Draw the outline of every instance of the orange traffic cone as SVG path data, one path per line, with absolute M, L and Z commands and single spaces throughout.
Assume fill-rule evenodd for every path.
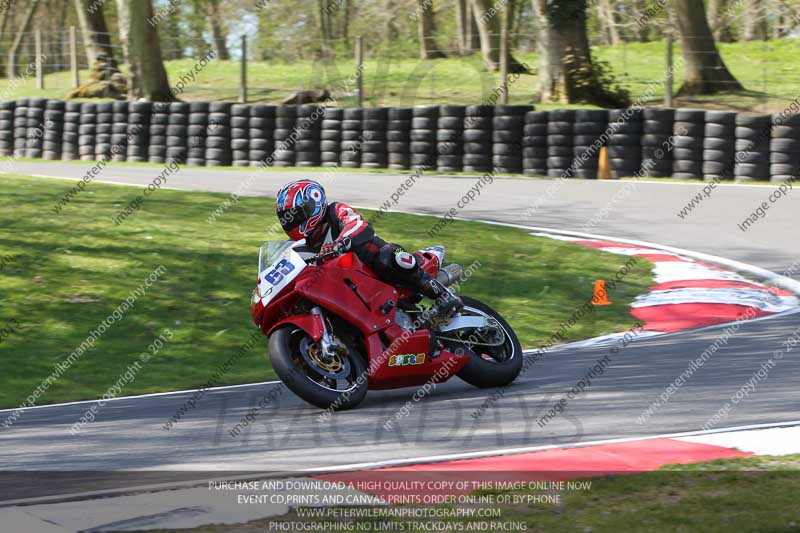
M 596 280 L 594 286 L 594 295 L 592 301 L 593 305 L 598 306 L 607 306 L 613 304 L 608 298 L 608 296 L 604 280 Z
M 597 179 L 612 179 L 610 163 L 607 147 L 604 146 L 600 148 L 598 164 L 598 168 Z

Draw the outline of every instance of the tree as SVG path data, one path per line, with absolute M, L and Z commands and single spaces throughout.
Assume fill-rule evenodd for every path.
M 717 47 L 707 21 L 703 3 L 695 0 L 674 0 L 685 68 L 685 82 L 678 92 L 679 95 L 708 94 L 723 91 L 735 91 L 744 89 L 730 72 L 719 54 Z
M 16 77 L 16 58 L 23 40 L 25 34 L 30 26 L 40 0 L 31 0 L 27 10 L 23 16 L 22 23 L 12 43 L 8 53 L 8 77 L 12 78 Z
M 120 35 L 129 68 L 129 77 L 128 90 L 130 99 L 142 98 L 152 101 L 171 101 L 175 99 L 171 91 L 162 58 L 158 34 L 155 27 L 149 21 L 153 16 L 152 0 L 117 0 Z
M 219 7 L 219 0 L 207 0 L 207 10 L 206 15 L 207 25 L 212 44 L 212 48 L 217 59 L 226 60 L 231 59 L 226 44 L 226 35 L 223 29 L 223 24 Z
M 541 54 L 538 85 L 536 97 L 537 101 L 556 101 L 562 103 L 586 102 L 605 107 L 623 107 L 629 104 L 628 93 L 618 88 L 604 66 L 596 65 L 592 59 L 587 35 L 586 18 L 586 1 L 556 2 L 552 0 L 532 0 L 536 17 L 538 32 L 538 46 Z
M 472 7 L 473 16 L 478 28 L 480 39 L 480 46 L 484 62 L 489 71 L 499 70 L 500 62 L 501 37 L 503 13 L 496 8 L 497 4 L 492 0 L 469 0 Z M 509 50 L 508 61 L 509 73 L 526 73 L 527 69 L 513 57 Z
M 94 0 L 74 0 L 74 6 L 76 11 L 88 61 L 97 79 L 110 76 L 111 71 L 118 71 L 118 65 L 115 59 L 110 36 L 106 22 L 102 5 L 98 5 Z
M 597 7 L 598 17 L 605 42 L 612 45 L 617 45 L 621 44 L 621 40 L 613 10 L 611 5 L 610 0 L 601 0 L 597 2 Z
M 766 25 L 766 19 L 765 14 L 757 2 L 744 2 L 743 25 L 742 29 L 743 33 L 742 38 L 747 41 L 760 40 L 766 39 L 767 30 Z
M 417 8 L 414 14 L 417 20 L 421 59 L 433 59 L 446 57 L 446 55 L 437 45 L 434 38 L 435 26 L 435 16 L 433 2 L 432 0 L 417 0 Z

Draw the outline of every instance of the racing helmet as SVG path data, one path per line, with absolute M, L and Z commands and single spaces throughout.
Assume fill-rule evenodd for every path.
M 281 188 L 277 195 L 276 210 L 281 226 L 290 239 L 296 241 L 312 236 L 316 230 L 323 226 L 328 205 L 326 199 L 324 188 L 317 182 L 309 179 L 302 179 L 290 183 Z

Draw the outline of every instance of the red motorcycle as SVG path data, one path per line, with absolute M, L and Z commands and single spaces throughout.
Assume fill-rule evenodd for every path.
M 323 255 L 311 253 L 303 241 L 267 242 L 259 250 L 259 274 L 251 306 L 251 314 L 255 323 L 269 339 L 269 354 L 273 368 L 287 387 L 304 400 L 323 409 L 347 409 L 357 406 L 364 398 L 368 389 L 379 390 L 423 385 L 427 382 L 444 382 L 455 374 L 468 383 L 481 388 L 498 387 L 511 383 L 520 372 L 523 356 L 518 338 L 507 322 L 490 307 L 475 299 L 462 297 L 465 308 L 450 319 L 437 321 L 419 294 L 384 283 L 351 252 L 347 252 L 347 243 L 336 251 Z M 433 247 L 421 251 L 424 269 L 448 288 L 462 278 L 464 271 L 458 264 L 444 264 L 444 247 Z

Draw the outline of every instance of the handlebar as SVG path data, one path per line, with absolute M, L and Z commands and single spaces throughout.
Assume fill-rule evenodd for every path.
M 348 236 L 339 241 L 336 245 L 333 251 L 325 253 L 321 253 L 313 256 L 309 258 L 309 261 L 312 261 L 317 264 L 328 258 L 332 258 L 343 254 L 347 252 L 351 249 L 352 245 L 352 241 Z

